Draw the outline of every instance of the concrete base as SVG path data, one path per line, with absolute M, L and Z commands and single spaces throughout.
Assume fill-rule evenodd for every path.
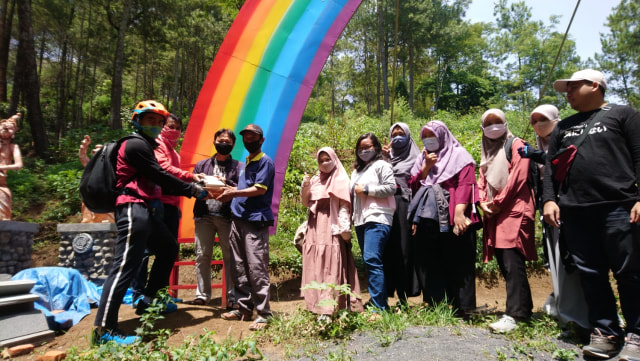
M 9 221 L 0 221 L 0 273 L 4 273 L 13 275 L 24 269 L 31 267 L 31 258 L 33 241 L 33 237 L 39 230 L 39 224 L 23 222 Z
M 57 228 L 62 238 L 59 249 L 60 253 L 58 266 L 77 269 L 86 279 L 99 285 L 103 284 L 107 277 L 114 257 L 117 229 L 114 223 L 77 223 L 75 224 L 59 224 Z

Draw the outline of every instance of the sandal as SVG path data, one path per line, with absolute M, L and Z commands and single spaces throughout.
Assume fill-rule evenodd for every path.
M 268 319 L 261 316 L 258 316 L 250 326 L 249 325 L 249 330 L 253 331 L 257 331 L 265 329 L 268 327 Z
M 193 305 L 203 306 L 207 305 L 207 303 L 204 299 L 198 298 L 196 298 L 190 301 L 185 302 L 186 304 Z
M 225 320 L 239 320 L 237 321 L 244 320 L 250 320 L 250 315 L 249 317 L 245 317 L 239 310 L 232 310 L 227 312 L 226 312 L 221 315 L 221 318 Z

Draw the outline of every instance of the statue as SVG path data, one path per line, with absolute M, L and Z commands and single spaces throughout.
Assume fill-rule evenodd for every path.
M 12 202 L 12 198 L 10 190 L 7 185 L 7 170 L 18 170 L 22 168 L 23 164 L 20 150 L 17 144 L 11 143 L 17 130 L 17 120 L 21 118 L 21 114 L 17 113 L 11 117 L 0 121 L 0 220 L 11 220 Z
M 113 223 L 115 222 L 113 213 L 95 213 L 90 210 L 82 203 L 81 208 L 82 218 L 81 223 Z M 88 158 L 87 152 L 91 143 L 91 139 L 89 135 L 85 135 L 80 145 L 78 156 L 81 163 L 84 168 L 89 161 L 89 156 Z M 103 146 L 99 143 L 91 152 L 92 156 Z

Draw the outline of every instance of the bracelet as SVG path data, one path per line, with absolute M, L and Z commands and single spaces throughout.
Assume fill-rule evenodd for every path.
M 369 192 L 369 188 L 368 185 L 365 185 L 364 192 L 364 194 L 368 196 Z

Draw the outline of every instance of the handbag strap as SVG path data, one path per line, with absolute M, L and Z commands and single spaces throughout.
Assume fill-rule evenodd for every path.
M 587 126 L 581 134 L 573 145 L 577 148 L 579 148 L 579 147 L 586 138 L 586 137 L 595 124 L 597 120 L 599 120 L 604 113 L 612 109 L 615 105 L 613 104 L 608 104 L 600 109 L 598 113 L 595 114 Z

